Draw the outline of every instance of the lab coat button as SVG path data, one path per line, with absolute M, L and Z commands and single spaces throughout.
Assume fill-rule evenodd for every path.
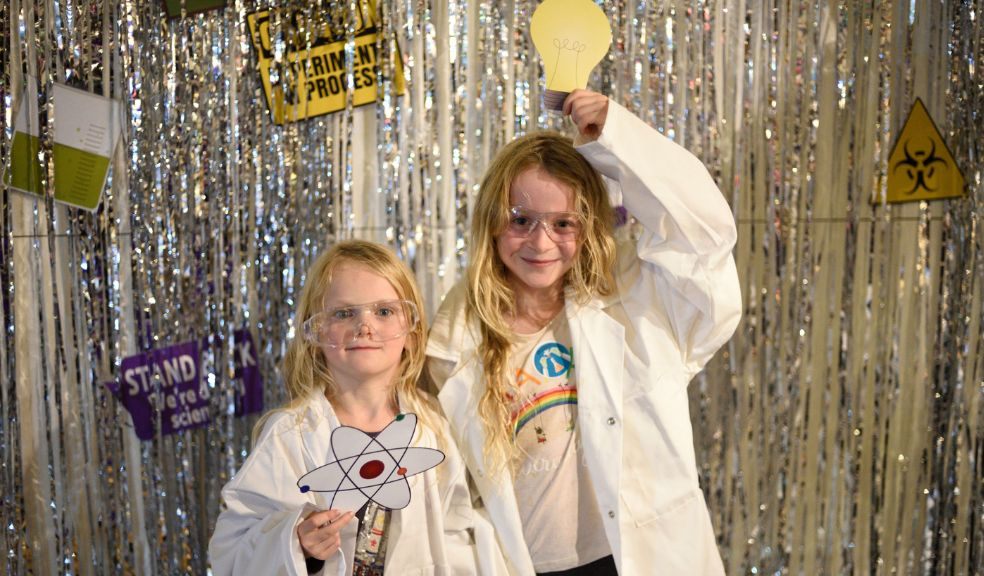
M 615 513 L 613 510 L 609 510 L 608 513 L 609 517 L 611 518 L 615 518 Z
M 608 424 L 612 426 L 614 426 L 616 422 L 616 420 L 614 417 L 610 417 L 607 421 Z

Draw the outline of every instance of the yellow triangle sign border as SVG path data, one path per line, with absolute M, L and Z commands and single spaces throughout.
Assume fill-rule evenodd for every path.
M 907 192 L 900 192 L 893 189 L 892 166 L 888 168 L 889 172 L 886 176 L 887 198 L 875 192 L 871 196 L 871 204 L 915 202 L 916 201 L 927 201 L 961 197 L 966 194 L 966 179 L 953 153 L 926 107 L 921 98 L 917 96 L 892 147 L 887 160 L 890 165 L 895 156 L 914 119 L 919 112 L 927 119 L 934 138 L 941 143 L 946 153 L 946 159 L 953 163 L 956 173 L 957 186 L 950 186 L 952 189 L 942 194 L 930 194 L 928 186 L 920 178 L 915 188 Z M 926 188 L 928 192 L 916 193 L 920 183 Z

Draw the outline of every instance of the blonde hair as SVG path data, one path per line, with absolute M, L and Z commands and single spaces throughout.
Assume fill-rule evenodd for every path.
M 288 402 L 278 410 L 295 409 L 305 404 L 313 394 L 324 393 L 330 402 L 337 396 L 336 384 L 322 349 L 304 338 L 300 327 L 311 317 L 321 311 L 335 272 L 341 265 L 352 264 L 362 266 L 388 280 L 401 300 L 409 300 L 418 310 L 419 322 L 407 336 L 398 371 L 398 377 L 392 389 L 392 399 L 395 404 L 399 395 L 409 410 L 416 413 L 421 424 L 430 428 L 440 439 L 441 433 L 434 420 L 433 405 L 422 393 L 418 384 L 424 366 L 427 328 L 424 313 L 423 301 L 412 272 L 391 250 L 381 244 L 360 240 L 349 240 L 337 243 L 319 256 L 308 270 L 295 315 L 295 334 L 290 342 L 282 365 L 282 369 L 288 394 Z M 254 444 L 267 419 L 276 410 L 261 417 L 253 431 Z
M 511 388 L 508 371 L 510 346 L 515 335 L 505 317 L 514 313 L 514 293 L 509 283 L 505 266 L 496 250 L 496 237 L 505 230 L 509 217 L 511 185 L 519 175 L 530 168 L 539 167 L 573 190 L 576 210 L 584 221 L 573 266 L 563 280 L 573 291 L 577 301 L 583 303 L 593 296 L 604 296 L 614 292 L 615 243 L 613 238 L 614 214 L 601 176 L 573 146 L 571 139 L 555 132 L 541 131 L 518 138 L 500 150 L 488 169 L 480 187 L 472 219 L 470 263 L 467 272 L 467 290 L 468 312 L 478 319 L 481 337 L 480 354 L 484 367 L 485 391 L 479 402 L 478 411 L 486 431 L 486 443 L 483 450 L 487 464 L 494 470 L 499 470 L 511 461 L 516 452 L 514 438 L 510 430 L 510 407 L 505 395 Z

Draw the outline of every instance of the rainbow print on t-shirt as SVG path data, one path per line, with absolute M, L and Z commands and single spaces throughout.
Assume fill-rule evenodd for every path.
M 534 396 L 527 401 L 518 409 L 513 412 L 512 417 L 514 435 L 518 435 L 519 431 L 534 417 L 552 408 L 565 405 L 577 405 L 577 391 L 574 387 L 563 385 L 546 390 Z

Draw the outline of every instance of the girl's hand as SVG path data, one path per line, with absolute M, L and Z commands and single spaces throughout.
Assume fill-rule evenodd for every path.
M 312 512 L 297 526 L 297 534 L 303 551 L 306 557 L 316 558 L 325 561 L 339 550 L 341 542 L 340 531 L 354 516 L 354 512 L 343 512 L 334 510 Z
M 598 93 L 582 89 L 574 89 L 566 99 L 563 106 L 563 114 L 569 115 L 577 127 L 582 141 L 594 141 L 601 135 L 606 121 L 609 101 L 607 97 Z

